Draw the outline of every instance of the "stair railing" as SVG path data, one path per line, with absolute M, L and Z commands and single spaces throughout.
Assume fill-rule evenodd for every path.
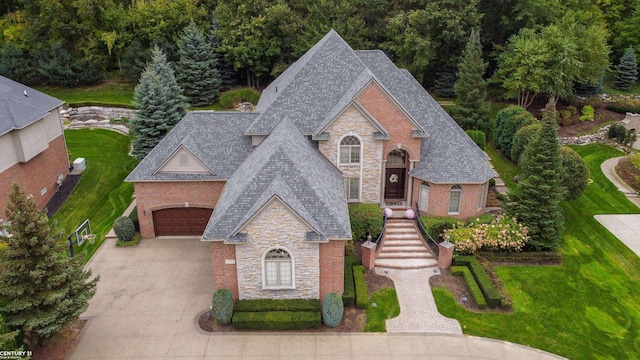
M 421 238 L 424 244 L 431 250 L 434 255 L 439 256 L 439 249 L 438 242 L 431 237 L 424 227 L 420 219 L 419 214 L 419 207 L 418 202 L 416 202 L 415 209 L 415 215 L 414 220 L 416 221 L 416 225 L 420 232 L 422 236 Z
M 380 251 L 383 245 L 383 243 L 386 227 L 387 218 L 386 215 L 383 209 L 382 229 L 380 233 L 374 242 L 376 245 L 376 255 Z M 368 237 L 372 236 L 369 233 Z

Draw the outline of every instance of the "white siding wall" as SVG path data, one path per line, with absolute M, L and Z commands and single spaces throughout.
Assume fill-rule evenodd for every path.
M 42 120 L 40 121 L 44 123 L 47 141 L 50 142 L 59 136 L 62 135 L 63 131 L 60 118 L 57 109 L 50 113 Z
M 40 153 L 48 148 L 50 142 L 47 140 L 46 127 L 43 121 L 39 121 L 15 132 L 14 141 L 16 144 L 18 156 L 20 162 L 27 162 Z
M 205 173 L 207 174 L 212 173 L 205 166 L 196 159 L 193 155 L 183 148 L 180 148 L 161 168 L 157 173 Z
M 18 162 L 18 156 L 16 152 L 16 147 L 14 143 L 11 132 L 0 136 L 0 172 L 7 170 Z

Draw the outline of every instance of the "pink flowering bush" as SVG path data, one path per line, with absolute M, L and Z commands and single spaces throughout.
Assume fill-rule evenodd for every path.
M 455 250 L 462 254 L 472 254 L 478 250 L 491 251 L 516 252 L 521 251 L 529 239 L 527 227 L 521 224 L 514 218 L 500 216 L 488 224 L 472 224 L 462 227 L 456 226 L 444 232 L 446 238 L 455 245 Z

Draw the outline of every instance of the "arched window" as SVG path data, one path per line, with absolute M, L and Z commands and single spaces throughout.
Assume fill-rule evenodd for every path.
M 291 254 L 286 250 L 278 248 L 265 252 L 263 263 L 263 288 L 280 289 L 293 288 L 293 263 Z
M 462 190 L 460 185 L 456 185 L 451 188 L 450 192 L 450 196 L 448 213 L 451 214 L 459 214 L 461 200 Z
M 422 182 L 420 189 L 419 206 L 420 211 L 426 212 L 428 211 L 430 186 L 427 182 Z
M 180 154 L 180 165 L 185 166 L 189 164 L 188 158 L 186 154 Z
M 339 164 L 360 164 L 360 153 L 361 145 L 360 141 L 357 137 L 353 136 L 347 136 L 342 139 L 340 143 L 339 158 Z

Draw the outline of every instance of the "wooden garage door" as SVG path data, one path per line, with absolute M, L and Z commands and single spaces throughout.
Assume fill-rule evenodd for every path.
M 213 209 L 201 208 L 172 208 L 154 211 L 153 214 L 154 227 L 156 236 L 197 236 L 202 235 L 212 213 Z

